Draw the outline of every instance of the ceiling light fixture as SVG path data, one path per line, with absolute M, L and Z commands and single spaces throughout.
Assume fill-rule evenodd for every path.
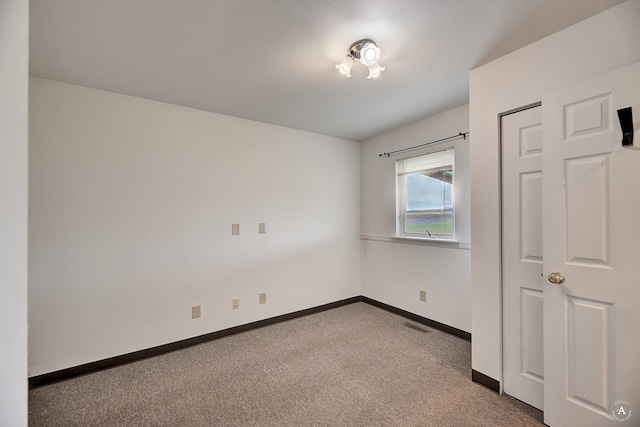
M 375 42 L 369 39 L 363 39 L 355 42 L 350 46 L 348 54 L 341 64 L 335 65 L 335 68 L 343 75 L 347 77 L 351 77 L 351 69 L 356 59 L 370 70 L 367 79 L 377 78 L 385 68 L 378 63 L 380 55 L 380 49 Z

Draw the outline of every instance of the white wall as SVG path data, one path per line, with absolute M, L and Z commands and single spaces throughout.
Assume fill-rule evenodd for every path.
M 370 139 L 361 143 L 361 169 L 362 277 L 363 295 L 396 307 L 465 331 L 471 332 L 470 245 L 469 147 L 473 140 L 473 135 L 465 140 L 459 139 L 434 146 L 387 157 L 378 157 L 381 153 L 409 147 L 468 131 L 469 121 L 469 108 L 465 105 Z M 456 148 L 455 179 L 456 236 L 460 244 L 423 244 L 391 239 L 395 233 L 396 215 L 395 174 L 395 160 L 452 147 Z M 427 303 L 419 301 L 420 289 L 427 291 Z
M 359 227 L 359 143 L 346 140 L 35 78 L 30 79 L 30 234 L 29 245 L 30 303 L 29 374 L 33 376 L 347 298 L 361 294 Z M 191 306 L 202 306 L 202 318 L 191 320 Z M 231 223 L 240 223 L 241 235 L 231 236 Z M 258 293 L 267 292 L 267 305 L 258 305 Z M 267 235 L 258 234 L 259 222 L 266 222 Z M 240 298 L 240 310 L 232 310 L 232 298 Z
M 471 171 L 472 247 L 471 256 L 472 292 L 472 368 L 501 382 L 501 297 L 499 167 L 499 114 L 523 106 L 540 101 L 543 93 L 583 80 L 640 60 L 640 0 L 631 0 L 470 72 L 470 116 L 473 141 L 471 148 Z
M 27 236 L 28 120 L 28 2 L 19 0 L 2 0 L 0 6 L 0 85 L 0 344 L 0 426 L 27 426 Z

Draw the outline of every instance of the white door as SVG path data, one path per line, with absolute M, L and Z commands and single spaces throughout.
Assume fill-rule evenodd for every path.
M 545 423 L 553 427 L 574 426 L 620 426 L 612 414 L 612 405 L 617 404 L 626 414 L 630 408 L 622 401 L 630 403 L 635 411 L 626 425 L 640 426 L 640 148 L 640 63 L 555 92 L 543 97 L 543 229 L 544 273 L 560 272 L 566 277 L 562 284 L 544 283 L 544 413 Z M 621 147 L 622 136 L 616 110 L 632 106 L 635 122 L 635 147 Z M 617 417 L 625 416 L 618 410 Z
M 502 200 L 503 332 L 503 388 L 504 392 L 539 409 L 543 409 L 543 289 L 542 202 L 542 138 L 541 109 L 539 106 L 507 115 L 502 117 Z

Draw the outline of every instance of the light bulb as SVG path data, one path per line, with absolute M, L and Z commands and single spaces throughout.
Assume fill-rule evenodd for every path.
M 341 64 L 336 64 L 335 67 L 341 74 L 347 77 L 351 77 L 350 71 L 354 63 L 353 59 L 351 59 L 348 55 L 342 62 Z
M 377 63 L 380 56 L 380 48 L 376 46 L 374 42 L 366 42 L 362 48 L 359 54 L 359 62 L 366 66 L 371 66 L 376 63 Z
M 375 49 L 373 47 L 369 46 L 364 52 L 364 56 L 366 60 L 370 61 L 374 59 L 375 59 L 376 53 Z
M 379 77 L 381 73 L 385 70 L 385 67 L 381 66 L 377 63 L 374 64 L 368 67 L 369 69 L 369 74 L 366 79 L 370 79 Z

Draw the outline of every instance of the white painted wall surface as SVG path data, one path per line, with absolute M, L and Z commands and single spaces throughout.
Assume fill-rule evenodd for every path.
M 30 291 L 29 375 L 37 375 L 171 342 L 347 298 L 361 294 L 360 276 L 359 143 L 345 140 L 32 77 L 30 81 Z M 202 318 L 191 320 L 191 306 L 202 305 Z M 267 292 L 267 305 L 258 305 L 258 293 Z M 231 236 L 232 223 L 240 224 L 240 236 Z M 240 310 L 231 310 L 233 298 L 240 298 Z M 265 222 L 267 234 L 258 234 L 258 223 Z
M 468 131 L 469 121 L 468 104 L 441 114 L 422 120 L 368 140 L 361 143 L 361 158 L 362 274 L 363 295 L 396 307 L 465 331 L 471 332 L 470 243 L 469 149 L 474 138 L 459 139 L 433 146 L 388 157 L 379 157 L 379 154 L 417 145 Z M 418 244 L 390 239 L 395 233 L 396 213 L 395 160 L 444 149 L 452 146 L 456 148 L 455 180 L 456 232 L 460 245 Z M 420 302 L 419 290 L 427 290 L 427 302 Z
M 0 246 L 0 426 L 27 426 L 27 233 L 28 167 L 28 29 L 29 17 L 28 2 L 19 0 L 2 0 L 0 6 Z
M 501 299 L 499 167 L 499 114 L 523 106 L 540 101 L 543 93 L 640 61 L 640 0 L 630 0 L 622 4 L 470 72 L 470 119 L 473 142 L 471 146 L 471 207 L 473 214 L 471 223 L 473 247 L 471 253 L 472 297 L 472 368 L 501 382 Z

